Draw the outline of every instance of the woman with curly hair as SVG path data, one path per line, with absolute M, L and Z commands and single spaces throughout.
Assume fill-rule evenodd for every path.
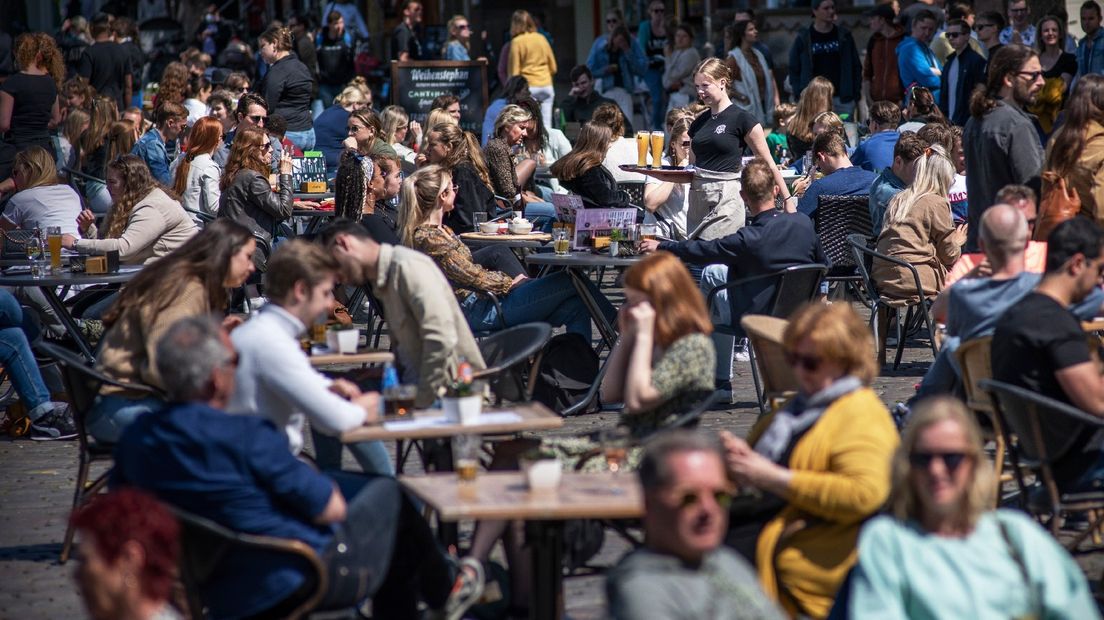
M 197 232 L 197 228 L 177 200 L 153 179 L 146 164 L 140 157 L 128 154 L 118 157 L 106 167 L 106 187 L 114 202 L 105 219 L 102 232 L 95 224 L 95 216 L 91 210 L 83 210 L 77 220 L 82 237 L 78 239 L 70 235 L 63 235 L 63 246 L 85 254 L 118 251 L 121 264 L 149 264 L 167 255 L 182 245 Z
M 183 63 L 173 61 L 166 66 L 162 74 L 157 93 L 153 98 L 153 105 L 155 109 L 163 102 L 170 102 L 183 105 L 189 87 L 190 73 Z
M 293 207 L 292 162 L 290 154 L 285 152 L 279 162 L 279 190 L 274 191 L 268 181 L 272 147 L 267 135 L 263 129 L 251 126 L 239 126 L 220 183 L 219 217 L 231 219 L 248 227 L 253 233 L 262 237 L 270 247 L 274 231 L 279 224 L 291 216 Z M 254 258 L 258 271 L 265 271 L 267 259 L 263 252 L 257 252 Z
M 0 133 L 7 133 L 0 151 L 0 179 L 8 179 L 17 152 L 37 145 L 51 151 L 50 131 L 62 121 L 58 98 L 58 92 L 65 74 L 64 64 L 59 50 L 52 37 L 43 33 L 28 33 L 17 37 L 15 48 L 15 58 L 20 70 L 6 79 L 0 87 Z

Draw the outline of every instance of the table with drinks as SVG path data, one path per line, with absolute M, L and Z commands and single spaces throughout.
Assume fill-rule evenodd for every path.
M 533 556 L 531 618 L 543 620 L 563 618 L 563 524 L 568 519 L 636 519 L 644 515 L 643 493 L 636 476 L 625 472 L 582 473 L 560 472 L 558 460 L 553 468 L 534 472 L 547 461 L 539 461 L 528 465 L 525 472 L 514 471 L 477 473 L 472 480 L 463 480 L 459 474 L 440 473 L 421 476 L 399 476 L 400 483 L 437 513 L 441 522 L 453 522 L 466 519 L 525 520 L 527 529 L 526 541 Z

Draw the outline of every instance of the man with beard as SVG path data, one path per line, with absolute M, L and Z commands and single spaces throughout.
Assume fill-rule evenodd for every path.
M 1007 184 L 1024 184 L 1039 190 L 1044 153 L 1034 117 L 1024 109 L 1033 103 L 1045 82 L 1037 52 L 1025 46 L 1012 44 L 1001 47 L 990 59 L 985 89 L 974 93 L 970 101 L 971 116 L 965 127 L 963 141 L 965 150 L 968 199 L 968 234 L 966 250 L 976 252 L 980 218 L 984 210 L 996 203 L 996 193 Z

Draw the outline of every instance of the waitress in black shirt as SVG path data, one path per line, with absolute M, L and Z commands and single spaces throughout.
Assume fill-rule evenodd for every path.
M 731 73 L 722 60 L 712 57 L 699 64 L 694 73 L 694 83 L 698 96 L 710 109 L 702 114 L 690 125 L 691 148 L 690 161 L 696 168 L 690 191 L 687 227 L 691 239 L 713 240 L 734 233 L 745 224 L 745 207 L 740 196 L 739 178 L 744 150 L 749 149 L 753 155 L 765 161 L 772 161 L 763 129 L 756 118 L 732 104 L 727 90 L 732 82 Z M 796 211 L 796 202 L 792 197 L 777 167 L 772 167 L 776 183 L 785 199 L 786 211 Z
M 3 135 L 3 141 L 0 145 L 0 180 L 6 181 L 9 177 L 16 153 L 34 146 L 40 146 L 53 153 L 49 132 L 61 121 L 61 115 L 58 100 L 58 89 L 64 77 L 65 69 L 61 53 L 52 37 L 43 33 L 32 33 L 18 36 L 15 47 L 15 59 L 21 71 L 8 77 L 0 88 L 0 131 Z

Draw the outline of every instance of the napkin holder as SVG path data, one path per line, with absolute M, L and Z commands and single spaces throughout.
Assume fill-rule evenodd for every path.
M 106 254 L 106 267 L 107 273 L 118 273 L 120 268 L 120 256 L 118 251 L 108 251 Z
M 106 256 L 89 256 L 84 258 L 84 272 L 90 275 L 98 275 L 107 273 L 107 260 Z
M 327 183 L 322 181 L 304 181 L 300 187 L 300 191 L 304 193 L 327 193 Z

